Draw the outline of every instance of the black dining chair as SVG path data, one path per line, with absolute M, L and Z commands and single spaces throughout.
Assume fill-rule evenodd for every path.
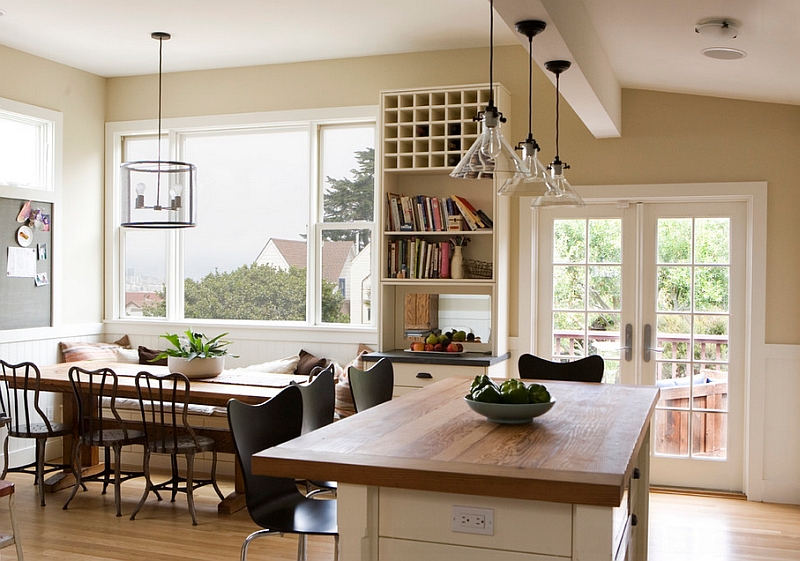
M 387 358 L 381 358 L 370 369 L 362 370 L 350 365 L 348 371 L 348 378 L 355 409 L 357 413 L 388 401 L 392 399 L 394 380 L 392 362 Z
M 40 404 L 41 382 L 39 369 L 33 362 L 25 362 L 14 365 L 0 360 L 2 371 L 2 384 L 0 384 L 0 417 L 4 418 L 7 429 L 4 441 L 4 466 L 0 479 L 4 479 L 9 472 L 29 473 L 35 475 L 34 484 L 38 486 L 41 506 L 45 506 L 44 479 L 45 474 L 72 468 L 69 464 L 47 462 L 45 458 L 46 444 L 48 439 L 67 436 L 72 434 L 73 427 L 71 423 L 58 422 L 49 418 L 44 412 Z M 21 466 L 9 467 L 9 437 L 35 440 L 35 461 Z
M 535 379 L 561 381 L 569 381 L 601 383 L 604 373 L 604 359 L 598 355 L 592 355 L 568 362 L 553 362 L 531 354 L 523 354 L 519 357 L 518 364 L 519 377 L 523 379 Z
M 134 520 L 152 490 L 160 501 L 159 489 L 171 491 L 171 501 L 174 502 L 178 491 L 186 494 L 193 525 L 197 525 L 196 512 L 193 493 L 197 488 L 211 484 L 220 499 L 225 498 L 217 485 L 216 474 L 217 454 L 215 441 L 211 437 L 197 434 L 188 422 L 188 413 L 190 390 L 190 380 L 182 373 L 158 375 L 143 371 L 138 373 L 135 379 L 145 437 L 143 469 L 146 480 L 146 486 L 139 503 L 129 519 Z M 172 468 L 171 479 L 155 485 L 151 478 L 150 461 L 152 454 L 170 455 Z M 211 474 L 209 478 L 199 479 L 194 476 L 194 455 L 203 452 L 212 452 Z M 186 477 L 179 475 L 177 455 L 183 455 L 186 460 Z
M 305 434 L 332 423 L 334 419 L 335 407 L 335 391 L 334 368 L 331 364 L 315 376 L 307 383 L 296 385 L 301 390 L 303 405 L 303 421 L 301 433 Z M 335 492 L 337 487 L 336 482 L 332 481 L 304 480 L 307 493 Z
M 317 499 L 305 495 L 299 491 L 295 479 L 257 475 L 252 473 L 251 460 L 254 453 L 280 444 L 301 435 L 303 422 L 303 397 L 297 386 L 288 386 L 271 399 L 259 405 L 252 405 L 233 399 L 228 402 L 228 419 L 238 461 L 243 473 L 247 509 L 253 521 L 262 528 L 248 535 L 243 542 L 240 560 L 246 561 L 248 548 L 253 540 L 260 537 L 288 533 L 298 534 L 298 560 L 306 560 L 307 535 L 322 535 L 333 536 L 335 540 L 334 559 L 338 560 L 337 502 L 335 498 Z
M 123 446 L 134 444 L 144 444 L 144 435 L 142 431 L 129 429 L 116 408 L 118 381 L 117 374 L 109 368 L 90 370 L 75 366 L 69 369 L 69 377 L 77 409 L 78 437 L 73 439 L 72 457 L 73 461 L 73 472 L 76 482 L 62 509 L 66 510 L 80 487 L 86 490 L 85 482 L 103 480 L 102 494 L 105 494 L 109 483 L 113 482 L 115 495 L 116 516 L 121 516 L 121 483 L 131 478 L 143 476 L 143 471 L 130 471 L 121 469 L 121 455 Z M 104 447 L 104 465 L 102 470 L 87 476 L 83 476 L 81 452 L 82 447 Z M 107 404 L 101 405 L 103 397 L 108 399 Z M 112 449 L 114 453 L 113 468 L 111 457 Z

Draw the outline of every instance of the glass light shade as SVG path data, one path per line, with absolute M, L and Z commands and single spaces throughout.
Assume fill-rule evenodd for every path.
M 539 150 L 536 142 L 530 135 L 522 144 L 523 155 L 522 160 L 529 173 L 524 173 L 518 172 L 504 182 L 498 190 L 498 194 L 502 195 L 521 196 L 539 196 L 543 194 L 545 190 L 545 182 L 548 178 L 548 173 L 545 167 L 538 158 L 538 154 Z
M 532 207 L 560 206 L 565 207 L 581 207 L 586 206 L 584 202 L 564 176 L 563 173 L 563 163 L 559 162 L 553 162 L 550 167 L 550 175 L 546 182 L 546 192 L 532 201 Z
M 515 174 L 520 173 L 527 175 L 529 173 L 527 167 L 506 140 L 500 129 L 498 116 L 488 106 L 481 118 L 483 125 L 481 134 L 472 145 L 450 174 L 451 177 L 463 179 L 472 179 L 493 178 L 495 172 L 503 172 Z
M 196 166 L 188 163 L 171 161 L 138 161 L 121 164 L 121 192 L 123 197 L 121 226 L 131 228 L 177 228 L 194 227 L 196 223 Z

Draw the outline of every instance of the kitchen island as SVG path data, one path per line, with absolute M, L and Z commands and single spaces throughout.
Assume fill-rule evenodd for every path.
M 470 380 L 454 377 L 448 378 L 253 456 L 253 472 L 266 475 L 338 481 L 340 552 L 342 561 L 395 561 L 414 559 L 474 561 L 614 560 L 647 558 L 650 421 L 658 395 L 658 388 L 544 381 L 557 403 L 546 415 L 520 425 L 498 425 L 471 411 L 463 402 Z

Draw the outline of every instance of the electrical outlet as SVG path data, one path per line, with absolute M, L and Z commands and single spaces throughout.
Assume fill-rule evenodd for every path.
M 487 535 L 494 535 L 493 513 L 493 509 L 478 508 L 453 505 L 452 512 L 452 531 L 456 532 L 471 533 Z
M 45 409 L 45 415 L 50 419 L 52 419 L 54 415 L 54 407 L 52 406 L 46 406 Z

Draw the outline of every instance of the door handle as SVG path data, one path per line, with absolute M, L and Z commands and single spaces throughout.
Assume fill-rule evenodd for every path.
M 632 361 L 632 324 L 629 323 L 625 325 L 624 336 L 624 346 L 618 348 L 618 350 L 625 351 L 623 356 L 625 361 Z
M 650 324 L 646 324 L 644 327 L 643 348 L 643 362 L 649 362 L 651 358 L 650 352 L 662 353 L 664 349 L 660 348 L 651 347 L 652 328 Z

